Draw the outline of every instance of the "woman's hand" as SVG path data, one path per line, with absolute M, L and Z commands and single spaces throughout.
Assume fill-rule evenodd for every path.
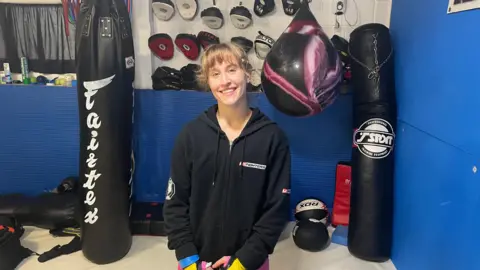
M 229 262 L 230 258 L 230 256 L 225 256 L 223 257 L 216 262 L 211 267 L 214 269 L 221 267 L 222 267 Z
M 244 266 L 241 264 L 239 260 L 235 258 L 232 262 L 231 260 L 233 259 L 229 256 L 225 256 L 218 260 L 212 267 L 213 269 L 217 269 L 218 268 L 228 270 L 246 270 Z M 220 268 L 224 266 L 225 266 L 226 264 L 228 268 Z

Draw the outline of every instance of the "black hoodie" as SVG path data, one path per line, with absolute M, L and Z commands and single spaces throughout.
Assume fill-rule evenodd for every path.
M 202 261 L 215 262 L 223 256 L 236 256 L 248 270 L 259 268 L 273 251 L 280 235 L 289 219 L 290 197 L 290 151 L 287 139 L 281 129 L 259 110 L 255 108 L 249 121 L 239 137 L 231 143 L 220 128 L 216 117 L 217 105 L 214 105 L 196 119 L 188 123 L 179 134 L 175 142 L 171 157 L 171 171 L 164 208 L 165 227 L 168 235 L 168 248 L 175 251 L 178 260 L 197 254 Z

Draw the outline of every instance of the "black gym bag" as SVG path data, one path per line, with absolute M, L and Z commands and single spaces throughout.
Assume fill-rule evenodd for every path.
M 23 235 L 24 231 L 23 227 L 19 224 L 12 218 L 0 216 L 0 270 L 11 270 L 16 269 L 19 264 L 25 259 L 34 254 L 32 251 L 22 246 L 20 242 L 20 237 Z
M 55 230 L 50 230 L 50 234 L 54 236 L 74 236 L 74 238 L 68 243 L 64 245 L 57 245 L 50 250 L 41 254 L 39 254 L 29 249 L 22 246 L 20 239 L 23 235 L 25 231 L 24 227 L 15 218 L 4 216 L 0 216 L 0 270 L 12 270 L 17 268 L 19 264 L 23 262 L 23 260 L 33 255 L 38 255 L 38 261 L 42 263 L 62 255 L 66 255 L 81 250 L 80 232 L 79 228 L 67 228 Z

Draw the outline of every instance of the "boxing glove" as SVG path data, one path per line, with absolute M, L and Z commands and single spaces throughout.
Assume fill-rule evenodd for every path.
M 62 181 L 59 186 L 58 186 L 54 189 L 54 193 L 74 192 L 76 192 L 78 188 L 78 178 L 74 177 L 68 177 L 63 180 Z

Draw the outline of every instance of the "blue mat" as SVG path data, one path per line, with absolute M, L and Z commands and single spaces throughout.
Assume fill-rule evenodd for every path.
M 337 226 L 332 233 L 331 242 L 334 243 L 342 245 L 347 246 L 348 242 L 348 226 Z

